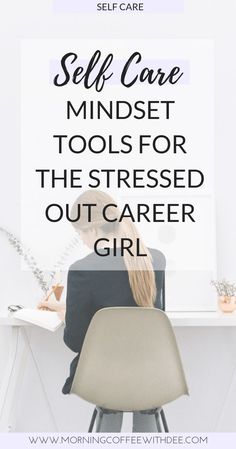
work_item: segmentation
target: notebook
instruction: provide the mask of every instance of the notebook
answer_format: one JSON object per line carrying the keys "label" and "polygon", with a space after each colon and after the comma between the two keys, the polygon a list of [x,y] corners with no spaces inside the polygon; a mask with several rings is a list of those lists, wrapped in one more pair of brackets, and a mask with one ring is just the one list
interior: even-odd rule
{"label": "notebook", "polygon": [[22,309],[17,311],[13,313],[14,318],[28,322],[35,325],[46,329],[53,332],[57,330],[63,323],[59,317],[58,316],[57,312],[40,310],[36,309],[22,308]]}

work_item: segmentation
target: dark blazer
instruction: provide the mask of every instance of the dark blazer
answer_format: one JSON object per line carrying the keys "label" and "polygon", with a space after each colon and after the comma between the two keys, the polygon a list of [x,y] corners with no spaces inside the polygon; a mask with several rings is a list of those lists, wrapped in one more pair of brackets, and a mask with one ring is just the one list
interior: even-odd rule
{"label": "dark blazer", "polygon": [[[88,327],[93,316],[98,310],[107,307],[137,307],[129,284],[128,273],[125,266],[123,258],[120,254],[115,256],[111,255],[104,257],[92,253],[83,259],[76,261],[70,268],[68,273],[64,341],[69,348],[78,355],[73,359],[70,368],[70,374],[65,383],[62,390],[63,394],[68,394],[70,391],[83,343]],[[164,286],[165,278],[165,269],[166,263],[165,256],[159,250],[150,249],[153,260],[153,265],[157,289],[157,294],[155,307],[165,310],[164,300],[165,296]]]}

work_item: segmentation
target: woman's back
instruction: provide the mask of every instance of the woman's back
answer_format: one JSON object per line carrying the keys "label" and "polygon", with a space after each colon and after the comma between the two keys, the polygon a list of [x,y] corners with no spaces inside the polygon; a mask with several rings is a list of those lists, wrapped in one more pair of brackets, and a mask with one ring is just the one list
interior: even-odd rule
{"label": "woman's back", "polygon": [[[66,325],[64,333],[64,340],[67,346],[74,352],[80,353],[87,330],[93,315],[102,308],[107,307],[138,307],[134,299],[130,285],[128,273],[124,261],[123,257],[119,254],[115,256],[112,254],[103,257],[93,253],[86,257],[76,262],[71,266],[68,275],[66,318]],[[150,249],[155,277],[157,292],[156,300],[154,306],[163,310],[162,301],[165,267],[166,263],[164,255],[159,250]],[[70,375],[63,389],[63,393],[69,393],[79,355],[72,361]]]}

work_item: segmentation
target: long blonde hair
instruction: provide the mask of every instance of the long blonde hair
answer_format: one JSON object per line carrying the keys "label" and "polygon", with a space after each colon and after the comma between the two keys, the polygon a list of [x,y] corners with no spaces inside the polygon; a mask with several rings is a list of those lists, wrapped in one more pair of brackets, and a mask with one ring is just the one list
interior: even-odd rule
{"label": "long blonde hair", "polygon": [[[137,239],[139,239],[139,249],[141,254],[147,254],[144,256],[132,256],[128,251],[124,251],[124,261],[128,274],[130,287],[135,301],[139,307],[153,307],[156,297],[156,287],[155,276],[152,263],[152,256],[142,240],[135,225],[130,218],[124,217],[121,222],[118,221],[120,215],[119,209],[115,200],[108,194],[99,190],[87,190],[78,197],[74,203],[71,210],[70,216],[73,222],[75,229],[85,231],[94,228],[101,228],[105,234],[113,232],[124,238],[129,238],[133,244],[134,252],[137,248]],[[83,212],[84,208],[80,207],[80,215],[78,220],[72,219],[78,215],[78,205],[95,204],[92,216],[92,220],[88,222],[88,214]],[[112,222],[107,222],[104,218],[103,211],[105,206],[111,204],[116,206],[107,210],[106,216],[111,220],[118,220]]]}

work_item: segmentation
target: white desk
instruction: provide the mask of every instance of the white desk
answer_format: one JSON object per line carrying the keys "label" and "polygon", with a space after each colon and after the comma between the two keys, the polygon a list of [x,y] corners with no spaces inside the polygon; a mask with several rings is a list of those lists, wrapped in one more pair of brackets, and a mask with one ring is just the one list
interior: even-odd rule
{"label": "white desk", "polygon": [[[12,333],[8,360],[5,368],[5,372],[0,387],[0,431],[5,432],[13,431],[14,419],[14,403],[16,398],[18,387],[21,381],[26,363],[27,354],[30,354],[37,370],[39,379],[48,409],[50,414],[55,432],[58,430],[53,413],[53,411],[48,399],[40,374],[38,366],[31,348],[26,329],[32,326],[22,321],[11,317],[7,311],[0,311],[0,326],[6,326],[10,327]],[[232,314],[224,314],[220,312],[167,312],[173,327],[185,327],[189,328],[194,327],[236,327],[236,313]],[[228,389],[216,429],[217,432],[221,420],[224,414],[225,408],[230,397],[231,391],[236,380],[236,366]],[[19,339],[23,339],[25,350],[19,352]]]}
{"label": "white desk", "polygon": [[[232,327],[236,326],[236,312],[232,313],[224,313],[216,311],[192,312],[186,312],[180,311],[178,312],[166,312],[171,322],[174,327],[203,327],[212,327],[210,326],[226,327],[230,326]],[[16,319],[13,317],[11,317],[7,311],[0,311],[0,326],[9,326],[13,327],[18,326],[31,326],[30,324]]]}
{"label": "white desk", "polygon": [[170,318],[171,322],[174,327],[210,327],[214,326],[219,327],[232,327],[236,326],[236,313],[224,313],[216,311],[212,312],[186,312],[180,311],[182,312],[167,312],[168,317]]}

